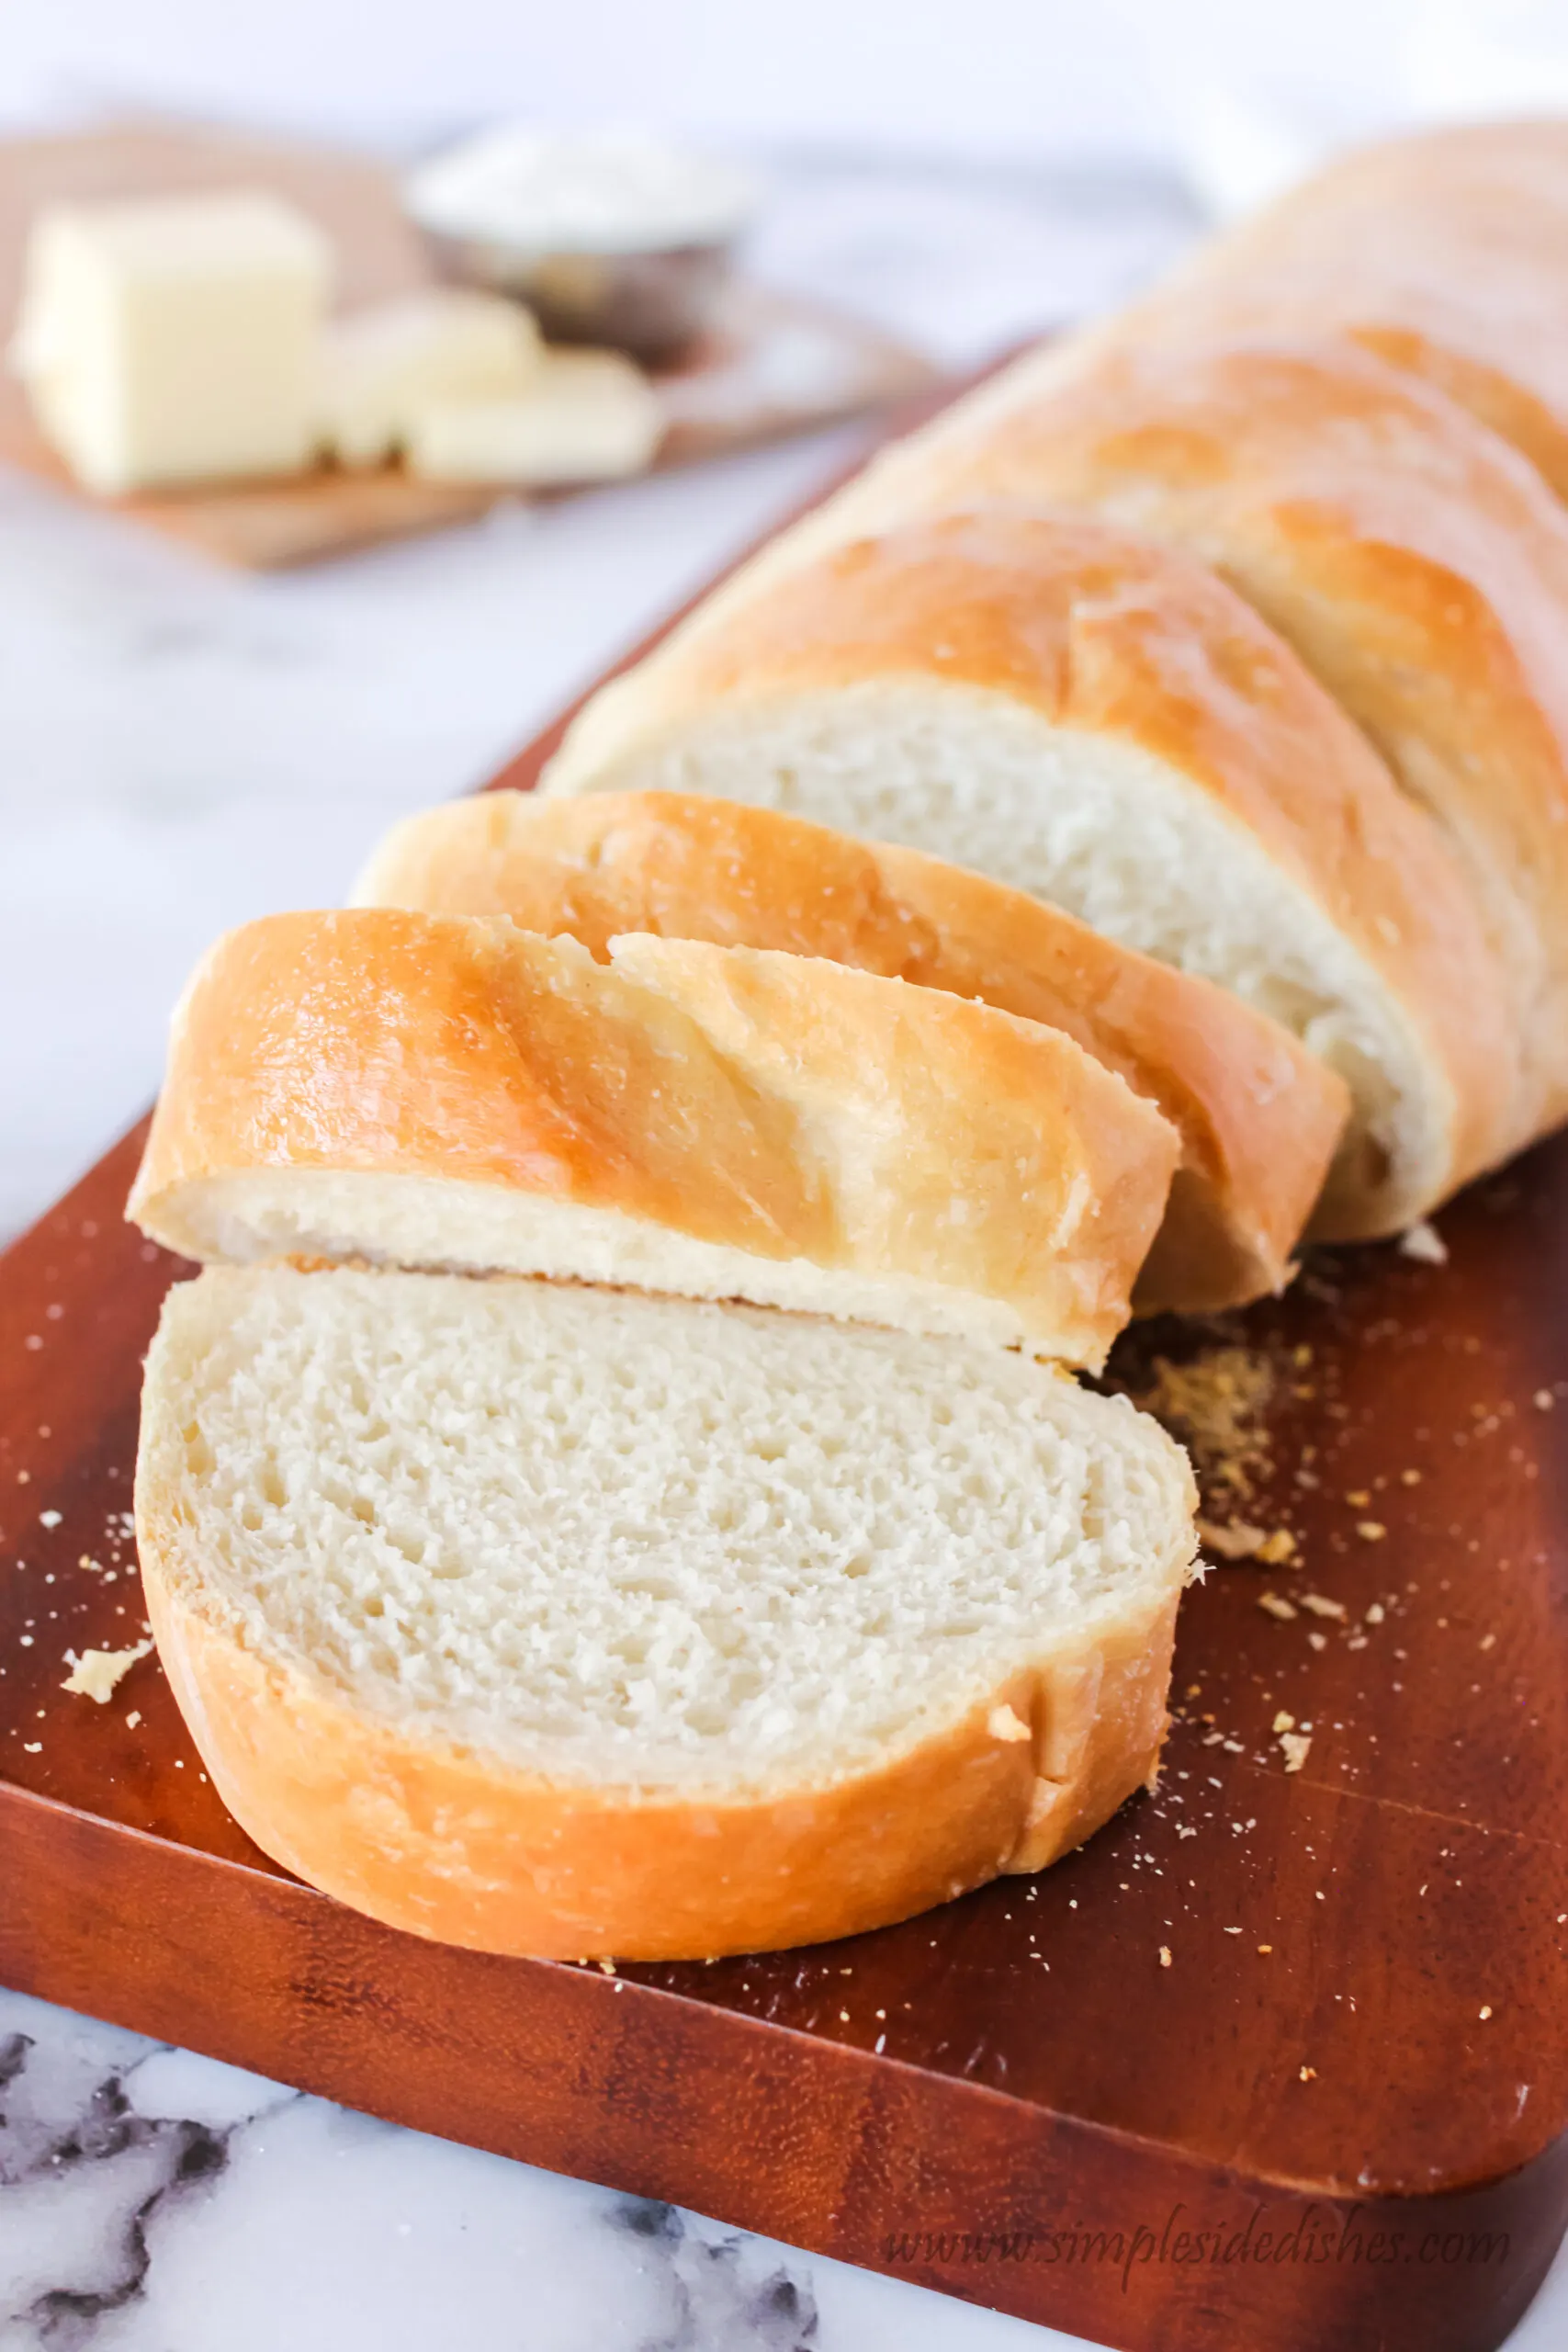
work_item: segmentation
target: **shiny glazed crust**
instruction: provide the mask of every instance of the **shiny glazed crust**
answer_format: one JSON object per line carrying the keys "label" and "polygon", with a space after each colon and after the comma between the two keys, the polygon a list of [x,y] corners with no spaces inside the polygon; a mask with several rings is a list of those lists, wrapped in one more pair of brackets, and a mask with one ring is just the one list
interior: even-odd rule
{"label": "shiny glazed crust", "polygon": [[355,901],[473,915],[505,915],[528,931],[569,933],[603,958],[616,933],[632,931],[816,956],[987,1003],[1063,1032],[1160,1109],[1182,1137],[1182,1159],[1162,1227],[1135,1293],[1141,1306],[1199,1310],[1239,1302],[1278,1287],[1322,1183],[1347,1114],[1345,1085],[1276,1024],[1214,986],[1134,954],[1042,901],[911,850],[871,844],[791,815],[698,796],[650,793],[556,798],[505,792],[477,796],[404,820],[377,851],[355,889]]}
{"label": "shiny glazed crust", "polygon": [[[994,1010],[818,961],[639,936],[622,943],[625,969],[600,966],[573,940],[539,938],[507,922],[361,909],[268,918],[221,939],[198,968],[175,1016],[167,1078],[127,1213],[155,1238],[188,1255],[225,1256],[193,1216],[204,1185],[248,1172],[321,1170],[450,1183],[455,1217],[460,1192],[608,1215],[619,1230],[731,1252],[741,1279],[715,1294],[797,1303],[744,1280],[802,1265],[844,1281],[937,1288],[1042,1352],[1097,1364],[1129,1312],[1129,1292],[1159,1224],[1180,1144],[1168,1122],[1065,1035]],[[450,1265],[438,1193],[429,1241],[404,1263]],[[510,1272],[591,1272],[586,1266],[508,1261]],[[327,1254],[378,1256],[350,1235]]]}

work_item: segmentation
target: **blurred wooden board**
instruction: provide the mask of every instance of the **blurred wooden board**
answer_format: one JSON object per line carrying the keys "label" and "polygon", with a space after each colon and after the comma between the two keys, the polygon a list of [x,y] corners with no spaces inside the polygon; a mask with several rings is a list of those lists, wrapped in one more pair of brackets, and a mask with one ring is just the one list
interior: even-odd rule
{"label": "blurred wooden board", "polygon": [[[298,203],[330,235],[339,257],[341,304],[349,308],[429,283],[434,273],[423,242],[401,214],[393,176],[378,163],[332,151],[152,121],[61,137],[0,141],[0,322],[7,341],[16,317],[28,222],[46,202],[265,186]],[[738,279],[712,334],[678,367],[654,379],[669,419],[659,469],[725,455],[897,402],[931,388],[937,373],[922,356],[876,329],[822,306]],[[352,474],[327,468],[296,479],[96,502],[215,560],[246,569],[276,570],[476,518],[519,494],[511,489],[420,482],[395,468]],[[0,377],[0,459],[82,497],[69,473],[35,429],[20,385]]]}

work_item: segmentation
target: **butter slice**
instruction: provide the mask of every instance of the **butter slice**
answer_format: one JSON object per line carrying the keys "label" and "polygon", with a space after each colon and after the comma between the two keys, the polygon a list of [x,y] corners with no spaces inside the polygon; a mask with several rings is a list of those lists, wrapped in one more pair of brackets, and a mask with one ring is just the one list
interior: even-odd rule
{"label": "butter slice", "polygon": [[298,472],[314,457],[321,336],[331,277],[331,248],[309,220],[288,204],[263,193],[232,193],[55,208],[38,218],[29,239],[21,319],[11,356],[44,434],[85,487],[107,495],[170,484]]}
{"label": "butter slice", "polygon": [[664,414],[652,387],[633,363],[615,352],[551,352],[526,390],[504,399],[445,400],[423,406],[411,422],[407,457],[412,471],[432,480],[539,487],[604,481],[642,472],[652,460],[664,428]]}
{"label": "butter slice", "polygon": [[402,446],[420,410],[448,398],[504,397],[525,390],[541,366],[541,340],[530,312],[515,302],[474,289],[438,286],[348,315],[329,326],[324,350],[323,428],[326,443],[338,460],[348,467],[383,464]]}

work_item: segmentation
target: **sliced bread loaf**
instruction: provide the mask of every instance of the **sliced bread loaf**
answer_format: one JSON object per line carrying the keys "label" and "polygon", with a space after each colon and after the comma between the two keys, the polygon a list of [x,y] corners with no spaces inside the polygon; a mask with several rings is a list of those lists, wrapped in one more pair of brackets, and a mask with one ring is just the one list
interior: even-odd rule
{"label": "sliced bread loaf", "polygon": [[[1099,518],[1208,563],[1284,638],[1382,754],[1403,793],[1440,831],[1464,877],[1507,994],[1516,1064],[1503,1148],[1512,1152],[1568,1114],[1568,684],[1561,651],[1568,628],[1568,514],[1524,458],[1436,390],[1351,345],[1292,347],[1140,344],[1129,321],[1109,348],[1090,342],[1072,363],[1050,354],[993,390],[987,405],[898,451],[852,496],[900,521],[981,503],[1019,503]],[[835,528],[863,527],[852,503],[838,514]]]}
{"label": "sliced bread loaf", "polygon": [[313,1883],[399,1928],[492,1951],[659,1960],[797,1944],[890,1923],[1005,1871],[1036,1869],[1089,1835],[1156,1768],[1177,1607],[1193,1553],[1187,1462],[1154,1422],[1008,1351],[756,1310],[529,1282],[262,1268],[212,1271],[171,1291],[148,1363],[135,1501],[142,1569],[161,1658],[218,1791],[262,1848]]}
{"label": "sliced bread loaf", "polygon": [[221,940],[200,966],[175,1016],[168,1074],[128,1212],[156,1240],[197,1260],[321,1259],[479,1272],[522,1272],[759,1302],[914,1329],[958,1332],[1097,1366],[1129,1314],[1129,1292],[1159,1225],[1180,1143],[1160,1114],[1065,1035],[982,1005],[815,959],[639,935],[615,941],[608,967],[571,938],[545,939],[507,922],[363,909],[267,918]]}
{"label": "sliced bread loaf", "polygon": [[1182,1154],[1160,1229],[1134,1294],[1144,1309],[1211,1310],[1279,1288],[1339,1140],[1349,1100],[1343,1082],[1273,1022],[1216,987],[1133,953],[1043,901],[908,849],[872,844],[780,811],[689,795],[653,793],[564,797],[491,791],[404,820],[378,849],[355,888],[355,900],[446,914],[504,915],[532,933],[570,934],[603,960],[616,934],[634,931],[818,956],[982,1001],[1065,1033],[1158,1108],[1181,1136]]}
{"label": "sliced bread loaf", "polygon": [[1402,794],[1365,740],[1246,602],[1193,561],[1105,527],[1015,510],[932,518],[789,567],[591,704],[545,781],[547,794],[654,788],[765,803],[949,858],[1055,902],[1112,939],[1227,988],[1299,1037],[1349,1085],[1355,1114],[1319,1207],[1317,1230],[1338,1238],[1395,1231],[1520,1142],[1521,1059],[1508,995],[1453,849],[1438,825]]}

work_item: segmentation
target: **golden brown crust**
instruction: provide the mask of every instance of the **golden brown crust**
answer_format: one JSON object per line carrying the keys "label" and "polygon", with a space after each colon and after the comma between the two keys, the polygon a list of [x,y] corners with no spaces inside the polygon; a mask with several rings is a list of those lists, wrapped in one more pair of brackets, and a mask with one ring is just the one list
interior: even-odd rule
{"label": "golden brown crust", "polygon": [[1103,1638],[1008,1679],[957,1724],[860,1779],[778,1797],[653,1793],[549,1781],[449,1745],[414,1739],[294,1668],[267,1664],[208,1617],[171,1564],[181,1540],[164,1495],[147,1491],[144,1474],[138,1483],[138,1533],[149,1610],[163,1666],[219,1794],[257,1845],[310,1883],[391,1926],[448,1943],[515,1955],[666,1960],[784,1948],[851,1935],[907,1917],[1007,1871],[1038,1869],[1089,1838],[1156,1770],[1162,1737],[1178,1597],[1162,1595]]}
{"label": "golden brown crust", "polygon": [[694,795],[641,793],[552,799],[505,791],[447,805],[401,823],[377,852],[355,890],[355,901],[474,915],[502,915],[538,933],[567,932],[602,958],[615,933],[633,931],[818,956],[983,1002],[1065,1033],[1158,1107],[1182,1136],[1182,1166],[1136,1295],[1145,1307],[1216,1308],[1279,1287],[1327,1170],[1348,1107],[1344,1083],[1269,1020],[1213,986],[1136,955],[1042,901],[911,850],[871,844],[784,813]]}
{"label": "golden brown crust", "polygon": [[[1508,996],[1483,933],[1473,895],[1439,829],[1402,794],[1375,752],[1286,645],[1229,587],[1181,554],[1090,520],[1001,505],[932,514],[970,500],[1025,498],[1040,468],[1043,497],[1067,496],[1077,478],[1070,437],[1037,407],[905,450],[845,508],[851,522],[900,509],[921,519],[793,561],[610,690],[604,712],[551,774],[567,789],[632,775],[640,755],[713,707],[909,674],[1019,699],[1055,725],[1125,741],[1186,775],[1320,909],[1409,1011],[1454,1099],[1446,1191],[1518,1146],[1518,1046]],[[1195,460],[1205,478],[1222,479],[1227,462],[1223,443]],[[1095,433],[1096,402],[1085,398],[1080,422],[1086,446]]]}
{"label": "golden brown crust", "polygon": [[1379,144],[1340,159],[1201,253],[1194,265],[1119,322],[1118,339],[1144,344],[1178,335],[1234,342],[1345,335],[1453,399],[1529,458],[1560,495],[1568,495],[1568,307],[1563,299],[1563,254],[1568,251],[1568,124],[1560,119],[1458,126]]}
{"label": "golden brown crust", "polygon": [[1128,1313],[1128,1292],[1158,1224],[1179,1145],[1165,1120],[1064,1035],[984,1007],[807,959],[639,939],[636,978],[602,967],[571,940],[547,941],[503,922],[361,909],[269,918],[227,936],[208,955],[175,1013],[167,1077],[128,1213],[156,1238],[191,1249],[181,1209],[188,1189],[237,1170],[322,1170],[458,1182],[618,1216],[768,1262],[803,1261],[852,1276],[941,1284],[953,1295],[999,1304],[1029,1338],[1076,1361],[1097,1363]]}
{"label": "golden brown crust", "polygon": [[[1558,1122],[1568,1105],[1568,688],[1558,650],[1568,629],[1568,518],[1528,464],[1440,396],[1352,347],[1201,349],[1179,345],[1146,351],[1121,347],[1034,378],[1021,370],[1011,402],[992,404],[981,425],[911,446],[877,493],[908,514],[995,500],[1112,517],[1213,566],[1290,643],[1385,755],[1404,794],[1431,818],[1461,871],[1510,998],[1484,1047],[1462,1002],[1487,989],[1484,956],[1470,959],[1463,985],[1448,984],[1442,1029],[1477,1063],[1515,1049],[1519,1064],[1513,1099],[1489,1150],[1461,1162],[1472,1171]],[[1442,953],[1461,952],[1465,926],[1451,910],[1425,927]],[[1357,904],[1370,906],[1364,865],[1353,888]]]}

